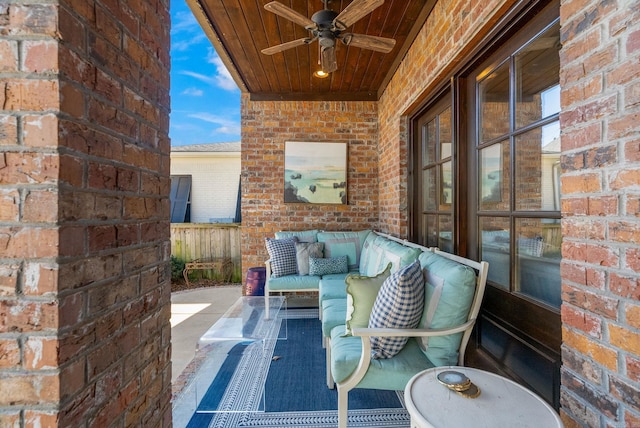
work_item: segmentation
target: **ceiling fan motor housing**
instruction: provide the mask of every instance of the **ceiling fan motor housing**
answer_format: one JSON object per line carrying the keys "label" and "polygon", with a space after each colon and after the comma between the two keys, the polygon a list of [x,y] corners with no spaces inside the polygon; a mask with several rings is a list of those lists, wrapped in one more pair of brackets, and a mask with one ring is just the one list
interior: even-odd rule
{"label": "ceiling fan motor housing", "polygon": [[313,36],[318,38],[320,46],[327,48],[335,46],[335,38],[340,35],[340,31],[335,29],[333,23],[338,14],[331,10],[325,9],[317,12],[312,15],[311,20],[317,24],[317,29],[312,30]]}
{"label": "ceiling fan motor housing", "polygon": [[312,16],[311,20],[318,25],[319,30],[330,29],[333,27],[333,23],[334,19],[338,16],[338,13],[331,10],[326,9],[315,12]]}

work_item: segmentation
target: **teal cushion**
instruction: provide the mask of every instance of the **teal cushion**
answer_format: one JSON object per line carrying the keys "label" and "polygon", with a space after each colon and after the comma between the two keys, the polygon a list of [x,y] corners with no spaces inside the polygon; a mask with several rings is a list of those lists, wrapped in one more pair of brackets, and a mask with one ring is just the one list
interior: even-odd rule
{"label": "teal cushion", "polygon": [[418,248],[408,247],[372,232],[367,238],[364,243],[362,253],[360,260],[359,270],[362,275],[373,276],[379,273],[390,263],[392,263],[392,272],[396,272],[401,268],[416,261],[422,251]]}
{"label": "teal cushion", "polygon": [[299,242],[317,242],[317,238],[318,230],[307,230],[303,231],[280,231],[275,233],[275,239],[283,239],[297,237]]}
{"label": "teal cushion", "polygon": [[[371,359],[367,374],[356,387],[361,388],[367,388],[389,390],[403,390],[410,379],[416,374],[434,366],[425,356],[415,340],[411,338],[399,353],[390,359]],[[331,331],[331,372],[334,379],[337,383],[344,381],[357,367],[362,349],[361,338],[356,336],[348,336],[344,334],[345,328],[342,324]]]}
{"label": "teal cushion", "polygon": [[389,263],[386,269],[378,275],[372,277],[368,276],[352,274],[348,275],[345,279],[347,296],[346,303],[346,334],[351,334],[351,329],[357,327],[365,328],[368,326],[370,315],[378,293],[384,282],[390,275],[391,263]]}
{"label": "teal cushion", "polygon": [[359,266],[362,247],[367,237],[371,232],[369,229],[364,231],[344,232],[319,232],[317,236],[318,242],[322,242],[325,244],[324,257],[334,257],[346,255],[348,259],[349,270],[358,270]]}
{"label": "teal cushion", "polygon": [[268,287],[270,291],[280,291],[303,290],[301,289],[310,290],[314,290],[318,289],[320,278],[321,277],[308,275],[307,276],[293,275],[289,275],[285,276],[275,278],[273,277],[269,278]]}
{"label": "teal cushion", "polygon": [[326,258],[321,258],[309,257],[309,275],[315,275],[320,276],[332,274],[348,273],[347,256],[343,256]]}
{"label": "teal cushion", "polygon": [[325,300],[334,299],[344,299],[346,305],[346,299],[345,278],[349,274],[341,274],[339,278],[334,278],[334,275],[323,276],[320,282],[319,291],[319,299],[321,302]]}
{"label": "teal cushion", "polygon": [[344,285],[344,280],[346,276],[355,272],[342,272],[340,273],[335,273],[327,274],[323,276],[323,280],[325,279],[333,281],[334,280],[339,280],[343,282],[343,287]]}
{"label": "teal cushion", "polygon": [[323,337],[329,337],[333,328],[340,325],[344,325],[347,309],[347,303],[345,299],[330,299],[322,302],[322,327]]}
{"label": "teal cushion", "polygon": [[[425,281],[425,306],[419,328],[449,328],[466,322],[476,287],[476,272],[471,268],[431,252],[425,252],[418,258],[424,271]],[[425,338],[421,339],[421,345],[427,358],[436,366],[451,365],[457,365],[458,359],[458,351],[463,332],[449,336]]]}

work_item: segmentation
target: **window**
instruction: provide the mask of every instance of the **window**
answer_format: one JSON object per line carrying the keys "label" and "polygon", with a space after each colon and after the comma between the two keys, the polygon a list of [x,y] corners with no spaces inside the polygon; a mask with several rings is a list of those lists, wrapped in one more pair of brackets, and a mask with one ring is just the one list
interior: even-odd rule
{"label": "window", "polygon": [[420,223],[416,228],[421,231],[418,241],[423,245],[431,247],[438,247],[444,251],[453,252],[453,222],[454,182],[452,154],[452,115],[451,104],[448,97],[443,97],[442,101],[426,112],[418,122],[415,132],[419,137],[419,146],[416,150],[416,164],[415,169],[420,177],[417,189],[417,194],[421,195],[414,210],[420,215],[416,215],[416,221]]}
{"label": "window", "polygon": [[497,65],[482,72],[476,78],[476,90],[477,138],[476,142],[478,195],[477,218],[479,235],[480,257],[490,263],[489,281],[494,285],[556,308],[560,307],[560,251],[561,241],[559,196],[560,133],[558,117],[560,110],[558,38],[560,26],[556,22]]}
{"label": "window", "polygon": [[171,223],[190,223],[191,187],[192,177],[189,175],[171,175],[171,190],[170,194],[171,208]]}

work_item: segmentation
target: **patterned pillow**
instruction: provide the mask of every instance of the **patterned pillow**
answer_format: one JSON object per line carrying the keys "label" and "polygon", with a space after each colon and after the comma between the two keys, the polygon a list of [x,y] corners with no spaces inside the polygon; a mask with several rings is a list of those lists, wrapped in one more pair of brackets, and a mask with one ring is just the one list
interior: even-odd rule
{"label": "patterned pillow", "polygon": [[271,274],[273,277],[277,277],[294,274],[297,274],[297,264],[295,243],[297,242],[296,236],[291,238],[283,239],[278,239],[266,238],[265,241],[271,262]]}
{"label": "patterned pillow", "polygon": [[[411,264],[402,268],[386,279],[376,298],[369,321],[369,328],[416,328],[420,321],[424,306],[424,279],[420,263],[416,261]],[[372,358],[377,359],[391,358],[402,350],[408,339],[407,337],[370,337],[372,349]]]}
{"label": "patterned pillow", "polygon": [[314,275],[321,276],[330,274],[347,273],[348,271],[347,255],[343,256],[330,258],[319,258],[309,257],[309,275]]}
{"label": "patterned pillow", "polygon": [[309,275],[309,257],[319,258],[323,257],[323,252],[324,244],[316,242],[313,243],[299,242],[295,244],[296,251],[297,265],[297,271],[299,275]]}

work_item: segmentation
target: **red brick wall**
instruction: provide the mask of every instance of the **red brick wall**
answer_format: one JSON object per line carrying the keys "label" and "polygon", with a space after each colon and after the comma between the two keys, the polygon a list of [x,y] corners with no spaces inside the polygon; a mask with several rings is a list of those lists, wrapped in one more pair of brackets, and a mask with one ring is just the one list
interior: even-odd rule
{"label": "red brick wall", "polygon": [[512,0],[488,0],[479,2],[456,0],[439,0],[401,65],[380,99],[380,148],[380,214],[381,229],[396,236],[406,237],[408,233],[408,209],[409,205],[407,184],[408,178],[408,146],[409,142],[408,115],[413,114],[425,95],[429,93],[458,64],[457,60],[470,49],[478,35],[484,33],[516,1]]}
{"label": "red brick wall", "polygon": [[[378,228],[378,156],[377,139],[378,119],[377,102],[260,102],[250,101],[248,95],[243,95],[242,102],[242,245],[243,276],[249,267],[263,266],[268,257],[264,242],[265,237],[273,237],[275,232],[281,230],[304,230],[313,228],[327,230],[351,230],[374,229]],[[348,205],[288,204],[283,203],[284,193],[284,149],[286,141],[335,142],[348,142]]]}
{"label": "red brick wall", "polygon": [[561,5],[562,42],[561,61],[562,111],[560,120],[562,129],[563,255],[562,271],[563,283],[563,357],[561,403],[567,426],[640,426],[640,252],[640,142],[638,128],[640,113],[640,12],[636,2],[601,2],[585,7],[584,2],[570,1]]}
{"label": "red brick wall", "polygon": [[170,288],[168,271],[169,243],[168,198],[169,188],[168,89],[169,14],[166,0],[127,1],[62,1],[58,4],[15,1],[0,3],[0,243],[0,426],[45,426],[170,425]]}

